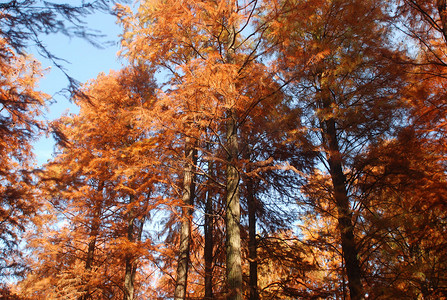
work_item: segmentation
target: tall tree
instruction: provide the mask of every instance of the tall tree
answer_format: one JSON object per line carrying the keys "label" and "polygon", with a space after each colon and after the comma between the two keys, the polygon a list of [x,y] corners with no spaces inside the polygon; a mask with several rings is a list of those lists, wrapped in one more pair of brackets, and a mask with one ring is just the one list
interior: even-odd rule
{"label": "tall tree", "polygon": [[[355,231],[356,221],[353,217],[354,198],[351,191],[352,164],[369,143],[373,143],[379,137],[392,133],[393,116],[399,107],[395,91],[399,85],[399,68],[388,58],[393,49],[384,26],[386,19],[385,11],[387,2],[379,1],[338,1],[304,1],[296,3],[279,1],[276,6],[282,9],[272,30],[271,36],[277,47],[279,55],[278,65],[284,70],[285,80],[293,82],[296,89],[297,105],[302,108],[307,119],[309,128],[315,128],[318,133],[314,138],[314,143],[322,150],[320,158],[330,175],[332,186],[331,191],[336,210],[343,259],[347,276],[351,299],[363,299],[365,294],[362,281],[361,259],[359,255],[359,246]],[[272,10],[272,15],[278,15],[278,10]]]}
{"label": "tall tree", "polygon": [[447,108],[445,102],[445,88],[446,84],[445,75],[447,71],[447,57],[446,53],[447,45],[447,11],[446,2],[442,0],[437,1],[410,0],[398,2],[397,17],[393,19],[394,25],[406,34],[406,41],[415,48],[408,50],[407,58],[404,62],[412,66],[410,79],[411,84],[406,95],[408,101],[411,106],[411,122],[418,133],[425,137],[425,141],[437,144],[441,153],[446,156],[446,148],[443,141],[446,137],[446,122]]}
{"label": "tall tree", "polygon": [[[23,230],[25,223],[25,218],[31,218],[36,211],[38,205],[32,198],[31,183],[33,179],[31,175],[29,166],[33,156],[29,143],[44,126],[34,119],[41,113],[44,106],[43,101],[49,97],[34,90],[37,79],[42,76],[37,62],[26,54],[27,46],[35,45],[43,56],[52,60],[56,66],[63,70],[61,60],[54,56],[51,52],[41,41],[41,34],[58,33],[84,38],[97,45],[96,40],[99,36],[96,32],[85,27],[82,18],[96,11],[110,11],[110,2],[106,0],[83,2],[77,5],[56,3],[48,1],[30,1],[12,0],[0,2],[0,43],[1,75],[2,86],[1,91],[1,121],[2,165],[1,176],[9,177],[2,184],[2,216],[0,220],[4,227],[1,234],[5,237],[4,243],[8,249],[18,242],[17,230]],[[75,80],[66,74],[70,82],[70,87],[75,87]],[[1,272],[6,271],[5,267],[6,261],[2,260]],[[22,222],[11,221],[20,216],[24,217]],[[10,257],[9,253],[4,253],[3,257]],[[25,169],[29,169],[26,175]]]}
{"label": "tall tree", "polygon": [[[213,251],[215,242],[213,224],[214,226],[214,212],[213,201],[214,193],[212,187],[212,181],[208,179],[208,183],[205,197],[205,205],[204,228],[204,262],[205,266],[204,271],[204,298],[208,300],[213,298],[213,262],[214,258]],[[208,167],[209,170],[213,169],[213,164],[209,162]]]}
{"label": "tall tree", "polygon": [[373,146],[364,158],[370,167],[364,170],[359,186],[367,196],[365,202],[369,209],[369,213],[365,214],[361,224],[367,234],[362,239],[366,255],[369,257],[368,266],[375,266],[367,271],[367,279],[370,285],[368,293],[371,297],[414,298],[435,299],[445,297],[446,270],[444,229],[445,207],[445,166],[439,153],[412,128],[404,128],[396,138]]}
{"label": "tall tree", "polygon": [[370,215],[365,217],[363,225],[370,233],[364,237],[362,242],[372,265],[381,266],[367,275],[372,287],[369,293],[373,298],[385,296],[399,298],[407,297],[438,298],[444,295],[444,277],[445,261],[442,257],[445,240],[437,237],[443,229],[443,183],[445,179],[445,113],[445,73],[446,69],[445,2],[441,1],[397,1],[392,20],[394,28],[399,30],[399,38],[404,40],[409,45],[406,58],[400,60],[401,64],[407,64],[407,88],[402,93],[406,99],[409,109],[405,126],[396,137],[372,146],[365,158],[372,167],[366,168],[362,178],[364,186],[371,198],[367,200],[371,209]]}
{"label": "tall tree", "polygon": [[[136,271],[139,266],[139,260],[150,255],[152,248],[150,239],[142,240],[142,231],[144,223],[151,209],[157,209],[157,202],[152,193],[159,192],[157,183],[160,171],[154,158],[157,140],[157,133],[144,131],[140,112],[150,110],[154,102],[154,84],[149,73],[142,69],[129,68],[119,72],[113,72],[107,76],[103,74],[86,86],[83,95],[87,95],[75,99],[81,108],[79,116],[64,117],[52,125],[61,140],[61,151],[47,167],[47,171],[43,177],[48,185],[48,199],[62,218],[59,224],[63,228],[58,232],[53,232],[54,238],[40,245],[33,242],[37,254],[41,258],[34,271],[24,283],[25,291],[31,293],[39,290],[42,284],[50,288],[53,284],[55,292],[82,298],[93,298],[97,293],[122,295],[126,299],[134,299],[137,292]],[[61,266],[58,261],[53,261],[54,255],[66,257],[67,262]],[[57,243],[58,239],[65,242]]]}

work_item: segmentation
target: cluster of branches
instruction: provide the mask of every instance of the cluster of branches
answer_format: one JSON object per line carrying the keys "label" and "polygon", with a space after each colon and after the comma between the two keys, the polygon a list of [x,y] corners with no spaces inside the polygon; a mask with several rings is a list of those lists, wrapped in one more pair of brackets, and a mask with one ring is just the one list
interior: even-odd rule
{"label": "cluster of branches", "polygon": [[95,46],[100,48],[104,46],[105,42],[100,40],[104,37],[100,31],[87,27],[85,18],[95,13],[104,13],[113,14],[112,5],[117,1],[105,0],[83,1],[72,1],[70,4],[50,1],[34,0],[11,0],[4,3],[0,3],[0,35],[18,54],[23,55],[27,52],[26,50],[31,46],[35,47],[40,55],[45,59],[51,61],[53,65],[63,72],[69,83],[68,90],[72,93],[76,93],[78,86],[77,80],[68,74],[63,64],[68,62],[62,58],[55,55],[45,44],[42,40],[42,35],[62,34],[71,38],[81,38]]}

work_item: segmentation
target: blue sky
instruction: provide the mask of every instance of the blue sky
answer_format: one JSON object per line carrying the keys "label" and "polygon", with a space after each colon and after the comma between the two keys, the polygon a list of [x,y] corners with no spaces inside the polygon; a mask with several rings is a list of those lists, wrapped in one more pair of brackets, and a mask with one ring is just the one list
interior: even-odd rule
{"label": "blue sky", "polygon": [[[68,74],[80,82],[85,82],[97,76],[101,72],[107,73],[111,70],[117,70],[121,68],[123,60],[118,59],[117,54],[119,50],[119,35],[122,31],[119,25],[117,25],[115,17],[100,13],[91,16],[86,19],[88,27],[99,31],[107,37],[102,38],[105,41],[114,41],[113,45],[109,45],[104,49],[98,49],[86,41],[78,38],[69,38],[60,34],[41,37],[48,50],[55,55],[68,61],[69,62],[62,62]],[[45,73],[45,75],[39,83],[39,89],[44,92],[53,96],[53,104],[49,106],[49,110],[44,117],[45,120],[52,120],[58,118],[65,113],[77,113],[77,108],[64,96],[57,93],[67,87],[68,83],[63,72],[59,70],[48,60],[43,58],[37,54],[37,49],[31,47],[29,50],[41,63],[43,69],[50,68]],[[43,137],[33,145],[38,165],[45,163],[52,155],[54,144],[53,138],[47,138]]]}

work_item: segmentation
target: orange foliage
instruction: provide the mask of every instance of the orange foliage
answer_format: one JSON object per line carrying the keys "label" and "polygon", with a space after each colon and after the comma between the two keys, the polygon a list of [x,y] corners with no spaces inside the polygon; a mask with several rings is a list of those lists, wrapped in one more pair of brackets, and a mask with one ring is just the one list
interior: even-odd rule
{"label": "orange foliage", "polygon": [[42,75],[39,63],[29,57],[19,55],[13,51],[4,38],[0,38],[0,181],[0,271],[0,275],[6,275],[11,272],[19,271],[18,264],[18,258],[14,256],[20,233],[24,231],[30,219],[39,210],[39,202],[34,196],[35,192],[33,185],[32,169],[33,157],[31,142],[42,132],[43,124],[37,120],[45,106],[44,101],[48,99],[48,95],[35,90],[37,81]]}
{"label": "orange foliage", "polygon": [[47,232],[45,236],[31,238],[30,246],[36,249],[35,256],[39,258],[34,271],[23,284],[24,294],[49,295],[50,291],[54,291],[54,297],[64,297],[89,295],[93,297],[103,294],[115,294],[120,293],[125,267],[124,261],[129,258],[133,263],[133,268],[139,267],[142,260],[151,259],[153,248],[150,238],[140,236],[143,226],[151,211],[157,208],[157,184],[160,180],[160,160],[151,158],[158,146],[156,136],[149,133],[139,112],[143,110],[149,110],[153,105],[154,86],[148,73],[138,69],[127,69],[119,73],[113,71],[109,76],[99,75],[98,79],[86,86],[82,96],[74,100],[81,108],[78,116],[64,117],[52,124],[66,146],[60,146],[61,152],[46,167],[46,172],[43,178],[45,195],[52,206],[50,211],[59,217],[54,225],[43,224],[42,232]]}
{"label": "orange foliage", "polygon": [[[206,259],[212,287],[207,290],[214,298],[289,299],[326,299],[363,298],[365,293],[376,299],[406,298],[445,299],[446,293],[447,254],[445,250],[447,121],[446,92],[446,1],[410,0],[299,0],[234,1],[230,0],[143,0],[136,12],[119,4],[116,11],[123,29],[121,54],[134,65],[87,82],[73,100],[81,108],[78,115],[64,116],[51,124],[59,143],[54,159],[45,166],[39,185],[46,212],[34,219],[37,230],[27,237],[32,252],[28,277],[17,285],[17,294],[36,299],[171,298],[174,292],[180,242],[179,225],[191,208],[189,262],[186,298],[204,298],[205,266],[203,257],[205,238],[213,237]],[[31,151],[29,142],[40,125],[36,120],[46,96],[34,91],[38,65],[16,56],[4,41],[0,42],[1,98],[1,184],[0,238],[7,243],[16,240],[16,228],[24,228],[24,220],[33,215],[37,206],[32,194],[31,179],[24,170],[30,166]],[[406,33],[415,47],[407,49],[396,42],[395,27]],[[253,284],[249,272],[257,262],[257,281]],[[187,158],[185,147],[197,151],[197,156]],[[191,180],[185,194],[186,176]]]}

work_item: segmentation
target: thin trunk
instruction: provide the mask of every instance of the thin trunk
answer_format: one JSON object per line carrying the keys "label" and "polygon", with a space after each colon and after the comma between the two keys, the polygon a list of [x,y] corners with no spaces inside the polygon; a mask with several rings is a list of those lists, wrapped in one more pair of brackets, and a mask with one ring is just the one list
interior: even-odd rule
{"label": "thin trunk", "polygon": [[[204,250],[205,272],[205,279],[204,277],[205,285],[205,299],[209,300],[213,299],[212,272],[214,239],[213,238],[213,219],[214,221],[213,214],[214,214],[213,207],[213,197],[211,192],[211,188],[208,188],[207,196],[205,206],[205,220],[204,229],[205,241]],[[210,162],[208,166],[210,173],[214,165]]]}
{"label": "thin trunk", "polygon": [[[125,265],[124,288],[124,295],[123,300],[134,300],[134,282],[135,274],[136,270],[134,260],[134,256],[130,253],[126,253],[125,258]],[[133,208],[131,208],[127,216],[128,220],[127,229],[127,238],[129,242],[134,242],[134,235],[135,217],[135,213]],[[133,196],[130,196],[130,200],[129,204],[133,203]]]}
{"label": "thin trunk", "polygon": [[194,167],[196,160],[197,153],[193,143],[189,137],[186,137],[185,142],[185,164],[184,169],[183,190],[182,199],[183,203],[179,250],[177,272],[177,277],[174,294],[174,300],[183,300],[186,296],[186,292],[188,272],[190,257],[191,222],[192,214],[192,208],[195,194],[194,177]]}
{"label": "thin trunk", "polygon": [[97,237],[99,233],[100,221],[101,208],[101,204],[97,204],[99,205],[95,205],[95,209],[92,222],[89,241],[85,266],[85,270],[90,271],[92,268],[93,263],[94,259],[94,253],[96,246]]}
{"label": "thin trunk", "polygon": [[[100,220],[102,205],[102,194],[104,186],[104,182],[100,182],[98,186],[98,191],[101,195],[100,200],[95,202],[93,215],[91,223],[91,228],[89,236],[89,241],[87,250],[87,254],[85,264],[85,270],[90,273],[94,260],[94,254],[96,247],[97,237],[99,233],[100,224]],[[90,297],[90,293],[88,285],[83,295],[78,299],[82,300],[86,300]]]}
{"label": "thin trunk", "polygon": [[[96,247],[97,231],[98,228],[99,230],[99,226],[95,228],[95,234],[92,233],[90,237],[90,240],[88,244],[87,257],[86,259],[85,270],[89,271],[91,270],[94,258],[94,251]],[[92,231],[94,230],[92,227]]]}
{"label": "thin trunk", "polygon": [[253,179],[248,177],[246,185],[247,185],[247,194],[249,226],[249,240],[248,244],[249,252],[249,268],[250,272],[249,274],[250,300],[258,300],[259,298],[257,282],[258,277],[257,270],[258,265],[257,260],[257,252],[256,229],[256,210],[255,195]]}
{"label": "thin trunk", "polygon": [[228,115],[226,139],[228,154],[226,172],[226,232],[227,236],[226,241],[226,266],[227,282],[229,290],[229,295],[227,299],[232,300],[242,300],[242,282],[241,251],[240,222],[240,203],[239,188],[240,176],[235,164],[238,157],[238,145],[236,119],[234,110],[230,108]]}
{"label": "thin trunk", "polygon": [[[351,300],[355,300],[364,299],[363,287],[361,281],[361,272],[357,249],[354,234],[354,227],[352,221],[352,213],[350,207],[346,186],[346,179],[342,169],[342,156],[339,149],[335,121],[332,117],[324,121],[325,125],[325,139],[328,147],[327,152],[329,168],[334,190],[334,196],[338,213],[338,223],[341,236],[343,258],[345,262],[345,266],[348,279],[348,285],[350,292],[350,296]],[[325,108],[329,108],[331,104],[325,103]]]}
{"label": "thin trunk", "polygon": [[123,299],[126,300],[133,300],[134,298],[134,282],[136,270],[136,268],[133,261],[133,257],[130,255],[126,255],[125,260],[125,267],[124,288],[124,295]]}
{"label": "thin trunk", "polygon": [[[226,178],[226,217],[225,221],[226,225],[226,271],[228,291],[228,300],[242,300],[242,289],[243,285],[242,268],[241,242],[240,227],[240,196],[239,191],[240,175],[236,167],[239,152],[238,143],[237,120],[236,111],[234,107],[236,99],[229,98],[225,101],[229,108],[227,111],[226,132],[226,145],[227,155]],[[226,63],[233,64],[235,55],[235,42],[237,38],[237,29],[233,26],[227,28],[229,31],[226,49]],[[232,83],[229,87],[231,94],[237,88]]]}
{"label": "thin trunk", "polygon": [[[137,267],[137,260],[135,256],[128,252],[125,257],[125,267],[124,290],[124,300],[133,300],[135,292],[135,279]],[[128,220],[127,237],[130,242],[140,242],[142,238],[143,229],[146,218],[142,215],[138,222],[137,216],[134,209],[131,209],[128,216]],[[147,201],[143,210],[145,212],[148,204]],[[130,203],[132,203],[133,196],[131,199]]]}
{"label": "thin trunk", "polygon": [[[259,300],[258,287],[258,274],[257,270],[258,264],[257,250],[256,231],[256,209],[254,181],[253,178],[249,176],[245,176],[246,195],[248,210],[248,233],[249,237],[248,244],[249,275],[249,300]],[[245,147],[245,151],[243,151],[244,159],[251,162],[250,151],[250,147],[248,143],[248,138],[244,136]],[[252,171],[250,164],[248,164],[246,171],[248,173]]]}

